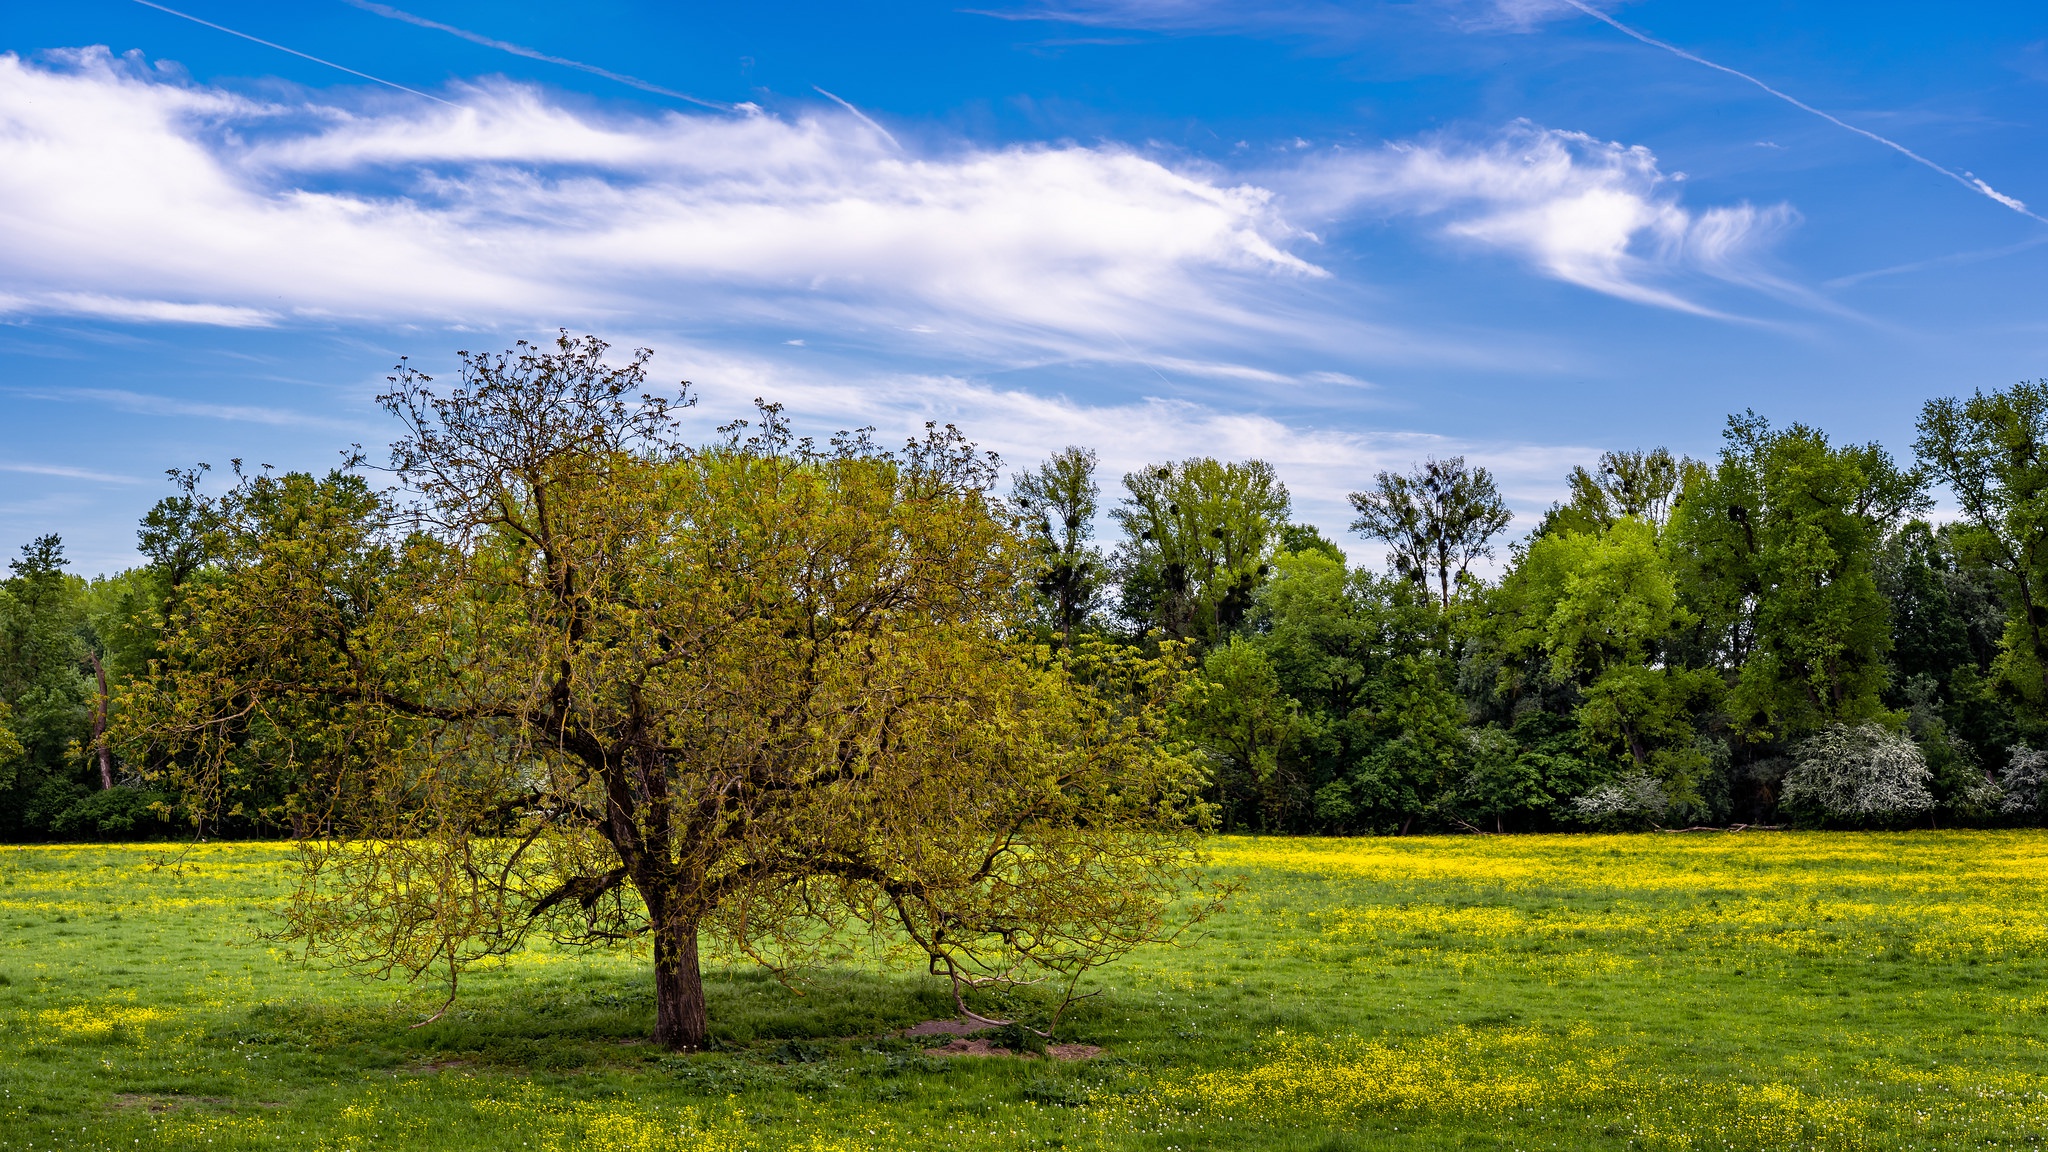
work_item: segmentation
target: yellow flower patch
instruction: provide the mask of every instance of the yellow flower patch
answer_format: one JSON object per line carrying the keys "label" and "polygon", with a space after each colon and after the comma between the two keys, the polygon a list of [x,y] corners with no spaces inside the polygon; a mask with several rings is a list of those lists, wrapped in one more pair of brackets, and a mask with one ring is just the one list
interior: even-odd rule
{"label": "yellow flower patch", "polygon": [[146,1025],[169,1019],[172,1014],[162,1009],[128,1005],[81,1005],[68,1008],[42,1010],[34,1017],[41,1027],[69,1039],[104,1039],[112,1037],[116,1030],[139,1030]]}

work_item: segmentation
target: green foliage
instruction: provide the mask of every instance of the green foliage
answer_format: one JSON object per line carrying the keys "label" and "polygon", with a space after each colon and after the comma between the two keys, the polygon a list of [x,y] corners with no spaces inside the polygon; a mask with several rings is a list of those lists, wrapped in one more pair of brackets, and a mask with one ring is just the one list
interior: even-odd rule
{"label": "green foliage", "polygon": [[1281,526],[1277,547],[1279,552],[1288,553],[1310,552],[1318,554],[1341,563],[1348,563],[1346,555],[1338,545],[1326,537],[1314,525],[1296,524],[1291,523]]}
{"label": "green foliage", "polygon": [[0,708],[7,735],[0,739],[0,835],[23,836],[52,831],[51,824],[87,794],[79,743],[89,733],[94,693],[83,664],[90,640],[84,580],[65,572],[62,544],[56,535],[35,539],[10,566],[11,576],[0,584]]}
{"label": "green foliage", "polygon": [[1462,456],[1446,460],[1428,459],[1406,474],[1383,471],[1376,475],[1373,489],[1350,493],[1349,500],[1358,515],[1351,530],[1386,544],[1396,573],[1426,587],[1434,576],[1440,607],[1449,608],[1455,586],[1464,584],[1472,561],[1492,555],[1491,539],[1506,528],[1512,518],[1489,471],[1482,467],[1468,467]]}
{"label": "green foliage", "polygon": [[1709,469],[1703,462],[1684,456],[1674,458],[1668,449],[1660,447],[1650,451],[1603,452],[1595,471],[1574,465],[1567,477],[1572,499],[1549,510],[1533,535],[1539,537],[1566,531],[1597,535],[1605,533],[1623,519],[1636,519],[1661,532],[1683,489],[1702,480]]}
{"label": "green foliage", "polygon": [[590,944],[652,937],[659,1043],[695,1050],[710,1040],[698,972],[700,934],[781,971],[816,961],[830,929],[852,922],[902,932],[911,954],[962,992],[1039,975],[1069,992],[1095,968],[1204,916],[1211,902],[1190,897],[1202,809],[1197,768],[1165,737],[1183,658],[1171,642],[1151,657],[1092,639],[1051,654],[1027,638],[1015,596],[1028,549],[989,492],[996,464],[946,427],[891,453],[854,434],[822,447],[796,436],[775,406],[701,447],[682,440],[679,403],[647,395],[643,351],[622,367],[605,363],[603,342],[564,336],[551,348],[465,356],[463,387],[444,391],[402,366],[385,404],[405,425],[392,466],[418,502],[398,506],[351,474],[252,476],[194,508],[211,566],[184,594],[152,674],[137,683],[119,720],[121,741],[201,817],[303,820],[302,878],[287,909],[289,940],[370,974],[457,978],[479,960],[513,951],[535,932]]}
{"label": "green foliage", "polygon": [[1127,537],[1117,554],[1122,614],[1141,632],[1154,627],[1170,637],[1206,645],[1218,643],[1244,622],[1287,518],[1290,504],[1287,490],[1266,461],[1224,462],[1201,457],[1171,464],[1150,466],[1124,476],[1125,498],[1110,514]]}
{"label": "green foliage", "polygon": [[1280,749],[1296,735],[1296,704],[1284,694],[1272,663],[1257,645],[1235,636],[1226,644],[1211,650],[1202,662],[1202,676],[1191,683],[1186,704],[1187,730],[1209,750],[1218,767],[1212,775],[1210,795],[1234,813],[1248,799],[1258,808],[1257,827],[1273,830],[1285,829],[1287,817],[1299,803],[1297,782],[1280,772]]}
{"label": "green foliage", "polygon": [[1094,477],[1096,454],[1091,450],[1069,446],[1031,472],[1020,474],[1014,479],[1012,503],[1021,518],[1033,568],[1030,581],[1039,620],[1050,636],[1064,643],[1087,622],[1096,607],[1110,573],[1102,551],[1091,544],[1100,491]]}
{"label": "green foliage", "polygon": [[1994,573],[2009,609],[1993,674],[2003,688],[2024,703],[2022,721],[2031,733],[2048,729],[2048,589],[2048,476],[2048,382],[2034,381],[1987,393],[1980,391],[1967,400],[1933,399],[1923,407],[1915,449],[1919,461],[1955,495],[1964,517],[1951,531],[1955,554],[1967,564]]}
{"label": "green foliage", "polygon": [[[1087,686],[1113,632],[1165,663],[1106,674],[1119,683],[1195,657],[1156,749],[1206,766],[1199,808],[1233,830],[1369,832],[1570,827],[1612,808],[1632,823],[1773,821],[1800,741],[1834,724],[1904,730],[1927,761],[1933,820],[1996,823],[2043,819],[2001,791],[2014,748],[2048,742],[2048,610],[2037,602],[2048,559],[2048,385],[2036,383],[1926,406],[1915,471],[1898,468],[1879,446],[1834,445],[1818,430],[1735,416],[1713,466],[1663,449],[1608,452],[1564,477],[1571,496],[1515,545],[1492,588],[1472,572],[1509,519],[1493,476],[1456,458],[1383,473],[1352,498],[1358,531],[1388,546],[1391,576],[1360,572],[1313,526],[1289,522],[1289,496],[1269,463],[1198,458],[1131,472],[1109,517],[1124,537],[1111,559],[1092,540],[1101,505],[1094,452],[1073,446],[1016,475],[1005,502],[976,487],[977,522],[1005,540],[991,552],[958,536],[945,563],[978,555],[1005,579],[974,592],[976,619]],[[335,824],[323,796],[350,757],[405,757],[506,670],[584,626],[568,605],[630,600],[593,618],[628,635],[576,673],[638,684],[647,634],[627,622],[684,601],[739,604],[726,640],[751,644],[738,678],[764,677],[752,698],[772,701],[794,681],[768,654],[815,624],[793,608],[846,593],[846,586],[779,599],[758,548],[801,537],[786,497],[814,510],[848,498],[881,523],[914,497],[864,436],[799,442],[772,406],[758,433],[734,424],[724,458],[665,433],[630,444],[598,434],[582,464],[476,485],[455,475],[513,444],[480,423],[436,430],[440,411],[412,410],[420,479],[455,503],[400,510],[349,473],[236,476],[225,494],[208,495],[205,465],[178,473],[137,534],[148,565],[86,582],[64,572],[55,537],[32,543],[0,589],[0,837],[95,836],[151,828],[167,807],[204,820],[208,834],[310,833]],[[271,660],[326,687],[211,700],[215,724],[150,697],[152,663],[233,681],[252,659]],[[466,764],[456,784],[480,797],[512,774],[509,737],[470,710],[461,739],[435,752]],[[1940,528],[1907,517],[1927,506],[1926,475],[1955,491],[1965,516]],[[917,465],[995,474],[937,430]],[[620,892],[600,850],[563,881]],[[530,524],[564,515],[592,525],[545,544]],[[580,344],[549,386],[599,368]],[[478,800],[475,828],[512,829],[517,819]],[[524,404],[502,380],[478,377],[482,398]],[[685,506],[709,517],[670,531],[655,522]],[[501,723],[532,716],[525,703],[498,701]],[[161,795],[140,790],[143,774],[180,785]],[[443,449],[464,462],[446,476],[431,471]],[[107,723],[128,737],[119,750],[95,735]],[[161,732],[128,714],[146,700]],[[576,573],[535,576],[567,555]],[[400,773],[408,789],[449,781]],[[449,593],[465,579],[498,591]],[[937,637],[922,617],[904,635]],[[501,374],[525,361],[477,361]],[[364,723],[367,707],[402,712]],[[237,628],[264,639],[235,648]]]}
{"label": "green foliage", "polygon": [[1891,644],[1889,608],[1875,581],[1873,561],[1885,534],[1905,514],[1928,506],[1921,474],[1898,469],[1880,445],[1832,446],[1823,433],[1800,425],[1774,432],[1761,417],[1731,417],[1721,460],[1713,473],[1684,494],[1670,524],[1689,606],[1700,616],[1709,647],[1740,674],[1726,704],[1735,730],[1761,739],[1790,738],[1833,723],[1855,724],[1888,717],[1881,698],[1887,679],[1885,656]]}
{"label": "green foliage", "polygon": [[[1271,779],[1282,785],[1264,794],[1257,825],[1270,828],[1395,829],[1425,813],[1465,759],[1464,707],[1450,687],[1451,667],[1435,648],[1441,615],[1426,593],[1410,582],[1373,576],[1317,550],[1278,555],[1270,582],[1260,591],[1253,613],[1251,638],[1241,647],[1260,654],[1280,692],[1297,706],[1291,728],[1275,750]],[[1225,798],[1226,821],[1239,811]]]}
{"label": "green foliage", "polygon": [[1671,794],[1695,799],[1701,766],[1695,745],[1699,724],[1720,700],[1722,681],[1713,669],[1686,669],[1667,659],[1672,638],[1698,621],[1679,601],[1673,565],[1659,546],[1653,524],[1627,515],[1594,533],[1558,528],[1536,538],[1490,600],[1491,615],[1479,625],[1504,662],[1500,675],[1509,691],[1521,688],[1516,678],[1527,673],[1569,689],[1579,701],[1575,713],[1585,745],[1624,758],[1636,772],[1649,772]]}

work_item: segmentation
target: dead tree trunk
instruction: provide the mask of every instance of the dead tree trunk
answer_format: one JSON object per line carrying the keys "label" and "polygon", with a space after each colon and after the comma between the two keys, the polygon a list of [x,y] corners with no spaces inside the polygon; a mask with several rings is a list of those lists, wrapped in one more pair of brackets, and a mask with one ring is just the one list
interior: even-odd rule
{"label": "dead tree trunk", "polygon": [[694,921],[686,922],[672,916],[662,916],[655,926],[656,1042],[674,1051],[699,1051],[708,1047],[708,1015],[699,961],[698,926]]}
{"label": "dead tree trunk", "polygon": [[97,679],[98,694],[92,716],[92,742],[96,752],[103,790],[114,788],[114,781],[110,751],[105,735],[107,726],[110,697],[108,681],[103,664],[97,654],[88,650],[87,655]]}

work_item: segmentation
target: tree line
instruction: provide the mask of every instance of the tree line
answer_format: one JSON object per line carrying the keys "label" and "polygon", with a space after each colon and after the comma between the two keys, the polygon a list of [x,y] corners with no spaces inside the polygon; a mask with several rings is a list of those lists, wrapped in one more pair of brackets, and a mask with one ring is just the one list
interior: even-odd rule
{"label": "tree line", "polygon": [[[1002,483],[992,462],[961,443],[926,447],[925,467],[952,452],[948,484],[986,496],[988,525],[1015,557],[989,569],[1009,582],[974,592],[1014,607],[1000,627],[1054,655],[1122,652],[1189,664],[1158,717],[1157,743],[1196,766],[1200,801],[1224,830],[1343,834],[1794,823],[1833,826],[2039,823],[2047,771],[2048,592],[2048,385],[2032,383],[1924,405],[1911,461],[1747,413],[1729,419],[1718,457],[1701,461],[1662,450],[1608,452],[1567,475],[1568,496],[1518,539],[1493,476],[1457,457],[1376,474],[1351,495],[1350,534],[1385,551],[1384,568],[1355,567],[1327,534],[1298,520],[1272,463],[1193,457],[1104,478],[1091,451],[1073,446]],[[241,474],[226,495],[209,495],[205,468],[181,471],[137,531],[144,565],[89,580],[68,571],[58,535],[25,544],[0,587],[0,836],[13,839],[145,836],[212,820],[213,834],[307,834],[334,816],[309,800],[308,773],[333,770],[322,742],[368,739],[321,709],[243,718],[209,776],[190,773],[199,751],[137,725],[198,722],[165,703],[166,680],[221,658],[194,637],[235,614],[250,636],[344,631],[390,591],[381,581],[427,533],[353,468],[328,474]],[[348,540],[385,558],[337,571],[317,565],[297,578],[341,581],[320,604],[245,582],[250,557]],[[751,437],[726,441],[728,459],[857,457],[873,448],[859,435],[820,449],[795,437],[773,407]],[[450,442],[428,407],[409,410],[414,490],[435,492]],[[441,619],[418,666],[472,660],[478,623]],[[633,564],[664,571],[705,540],[636,541]],[[814,574],[792,567],[755,591],[800,603]],[[807,532],[848,513],[828,500],[804,512]],[[733,474],[733,500],[766,478]],[[877,487],[866,499],[904,503],[904,493]],[[1957,514],[1930,520],[1937,493]],[[759,562],[736,544],[725,562]],[[762,671],[760,700],[782,681]]]}
{"label": "tree line", "polygon": [[[1122,537],[1104,548],[1089,536],[1104,497],[1091,452],[1070,448],[1016,480],[1011,498],[1041,559],[1033,595],[1046,641],[1096,632],[1134,643],[1172,637],[1199,654],[1200,675],[1181,704],[1181,734],[1201,749],[1221,827],[1245,831],[1354,834],[1792,823],[1835,827],[2039,823],[2048,766],[2048,434],[2048,385],[2032,383],[1924,405],[1911,464],[1899,464],[1879,444],[1839,444],[1811,426],[1776,427],[1752,412],[1729,418],[1717,459],[1697,460],[1661,449],[1607,452],[1566,476],[1569,494],[1518,540],[1493,476],[1457,457],[1379,473],[1351,497],[1351,532],[1384,548],[1385,570],[1351,566],[1332,539],[1291,517],[1288,494],[1267,462],[1190,459],[1125,474],[1109,518]],[[1936,492],[1951,493],[1960,515],[1931,522]],[[1479,579],[1475,562],[1499,558],[1498,578]]]}

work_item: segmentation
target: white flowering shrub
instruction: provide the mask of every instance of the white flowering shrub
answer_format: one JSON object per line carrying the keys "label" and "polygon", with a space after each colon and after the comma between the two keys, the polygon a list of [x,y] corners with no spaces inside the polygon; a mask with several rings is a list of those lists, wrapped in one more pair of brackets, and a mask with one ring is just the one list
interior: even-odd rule
{"label": "white flowering shrub", "polygon": [[1935,802],[1929,787],[1932,777],[1925,755],[1911,737],[1874,724],[1829,726],[1802,743],[1797,750],[1797,762],[1786,776],[1780,800],[1787,808],[1812,810],[1833,820],[1861,823],[1890,821],[1931,810]]}
{"label": "white flowering shrub", "polygon": [[1638,774],[1615,781],[1570,801],[1573,814],[1589,824],[1606,825],[1652,823],[1665,817],[1671,807],[1670,795],[1658,780],[1647,774]]}
{"label": "white flowering shrub", "polygon": [[2012,749],[2008,764],[2000,779],[2003,795],[2001,809],[2004,814],[2020,816],[2040,816],[2043,812],[2044,786],[2048,786],[2048,752],[2021,746]]}

